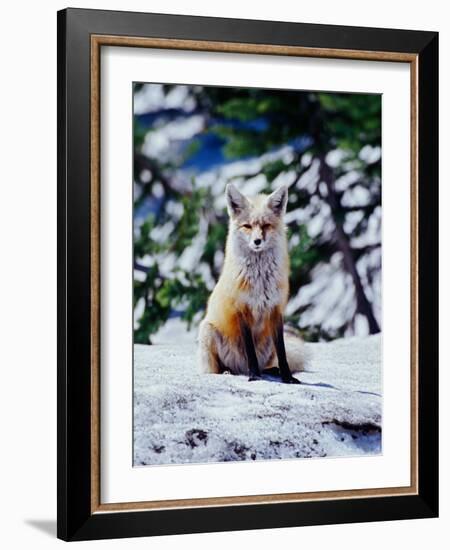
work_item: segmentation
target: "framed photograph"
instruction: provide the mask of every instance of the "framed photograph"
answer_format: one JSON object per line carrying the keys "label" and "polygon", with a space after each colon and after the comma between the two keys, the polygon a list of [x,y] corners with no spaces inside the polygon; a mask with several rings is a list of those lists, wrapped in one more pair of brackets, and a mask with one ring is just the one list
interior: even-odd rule
{"label": "framed photograph", "polygon": [[73,9],[58,12],[58,538],[77,540],[433,517],[438,515],[438,251],[438,34],[429,32]]}

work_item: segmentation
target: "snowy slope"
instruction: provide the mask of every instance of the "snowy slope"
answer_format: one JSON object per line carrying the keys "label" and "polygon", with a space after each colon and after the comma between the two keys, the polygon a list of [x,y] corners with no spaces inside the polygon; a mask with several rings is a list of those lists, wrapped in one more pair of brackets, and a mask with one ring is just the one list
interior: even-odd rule
{"label": "snowy slope", "polygon": [[298,375],[303,385],[289,385],[268,381],[249,382],[244,376],[198,374],[196,366],[196,344],[135,346],[134,381],[134,466],[154,464],[317,457],[372,454],[381,452],[381,336],[363,338],[349,338],[326,344],[306,344],[310,359],[307,371]]}

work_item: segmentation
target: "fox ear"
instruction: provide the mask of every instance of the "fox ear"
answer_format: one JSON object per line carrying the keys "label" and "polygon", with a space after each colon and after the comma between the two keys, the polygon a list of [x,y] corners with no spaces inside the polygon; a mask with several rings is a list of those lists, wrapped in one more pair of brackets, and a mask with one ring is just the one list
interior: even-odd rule
{"label": "fox ear", "polygon": [[288,196],[288,190],[287,186],[282,186],[268,196],[267,203],[269,207],[275,214],[280,215],[284,214],[286,208]]}
{"label": "fox ear", "polygon": [[239,192],[233,184],[228,184],[226,187],[226,197],[228,209],[230,216],[235,216],[239,214],[243,211],[248,207],[248,202],[245,196]]}

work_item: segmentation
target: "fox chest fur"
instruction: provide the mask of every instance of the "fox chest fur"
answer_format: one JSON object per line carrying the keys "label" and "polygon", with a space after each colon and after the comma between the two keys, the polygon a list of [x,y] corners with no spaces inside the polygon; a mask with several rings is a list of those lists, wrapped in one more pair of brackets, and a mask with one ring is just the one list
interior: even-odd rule
{"label": "fox chest fur", "polygon": [[260,321],[264,316],[275,308],[284,308],[287,293],[288,279],[287,273],[288,269],[286,259],[281,257],[280,251],[269,250],[261,254],[254,254],[244,259],[242,259],[238,267],[236,300],[237,306],[244,305],[249,309],[255,322]]}

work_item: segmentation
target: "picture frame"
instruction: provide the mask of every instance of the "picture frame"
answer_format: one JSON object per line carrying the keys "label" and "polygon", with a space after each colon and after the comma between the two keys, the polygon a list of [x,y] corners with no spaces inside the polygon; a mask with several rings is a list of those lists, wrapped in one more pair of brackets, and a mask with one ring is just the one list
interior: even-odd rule
{"label": "picture frame", "polygon": [[[438,33],[432,32],[368,28],[78,9],[66,9],[58,12],[58,443],[58,537],[64,540],[80,540],[282,527],[436,517],[438,513],[438,120]],[[107,46],[223,53],[354,60],[408,64],[410,68],[410,113],[411,303],[410,326],[411,348],[411,455],[410,486],[302,493],[268,494],[164,501],[124,502],[113,505],[101,503],[100,364],[100,269],[100,219],[102,215],[100,195],[100,51]]]}

